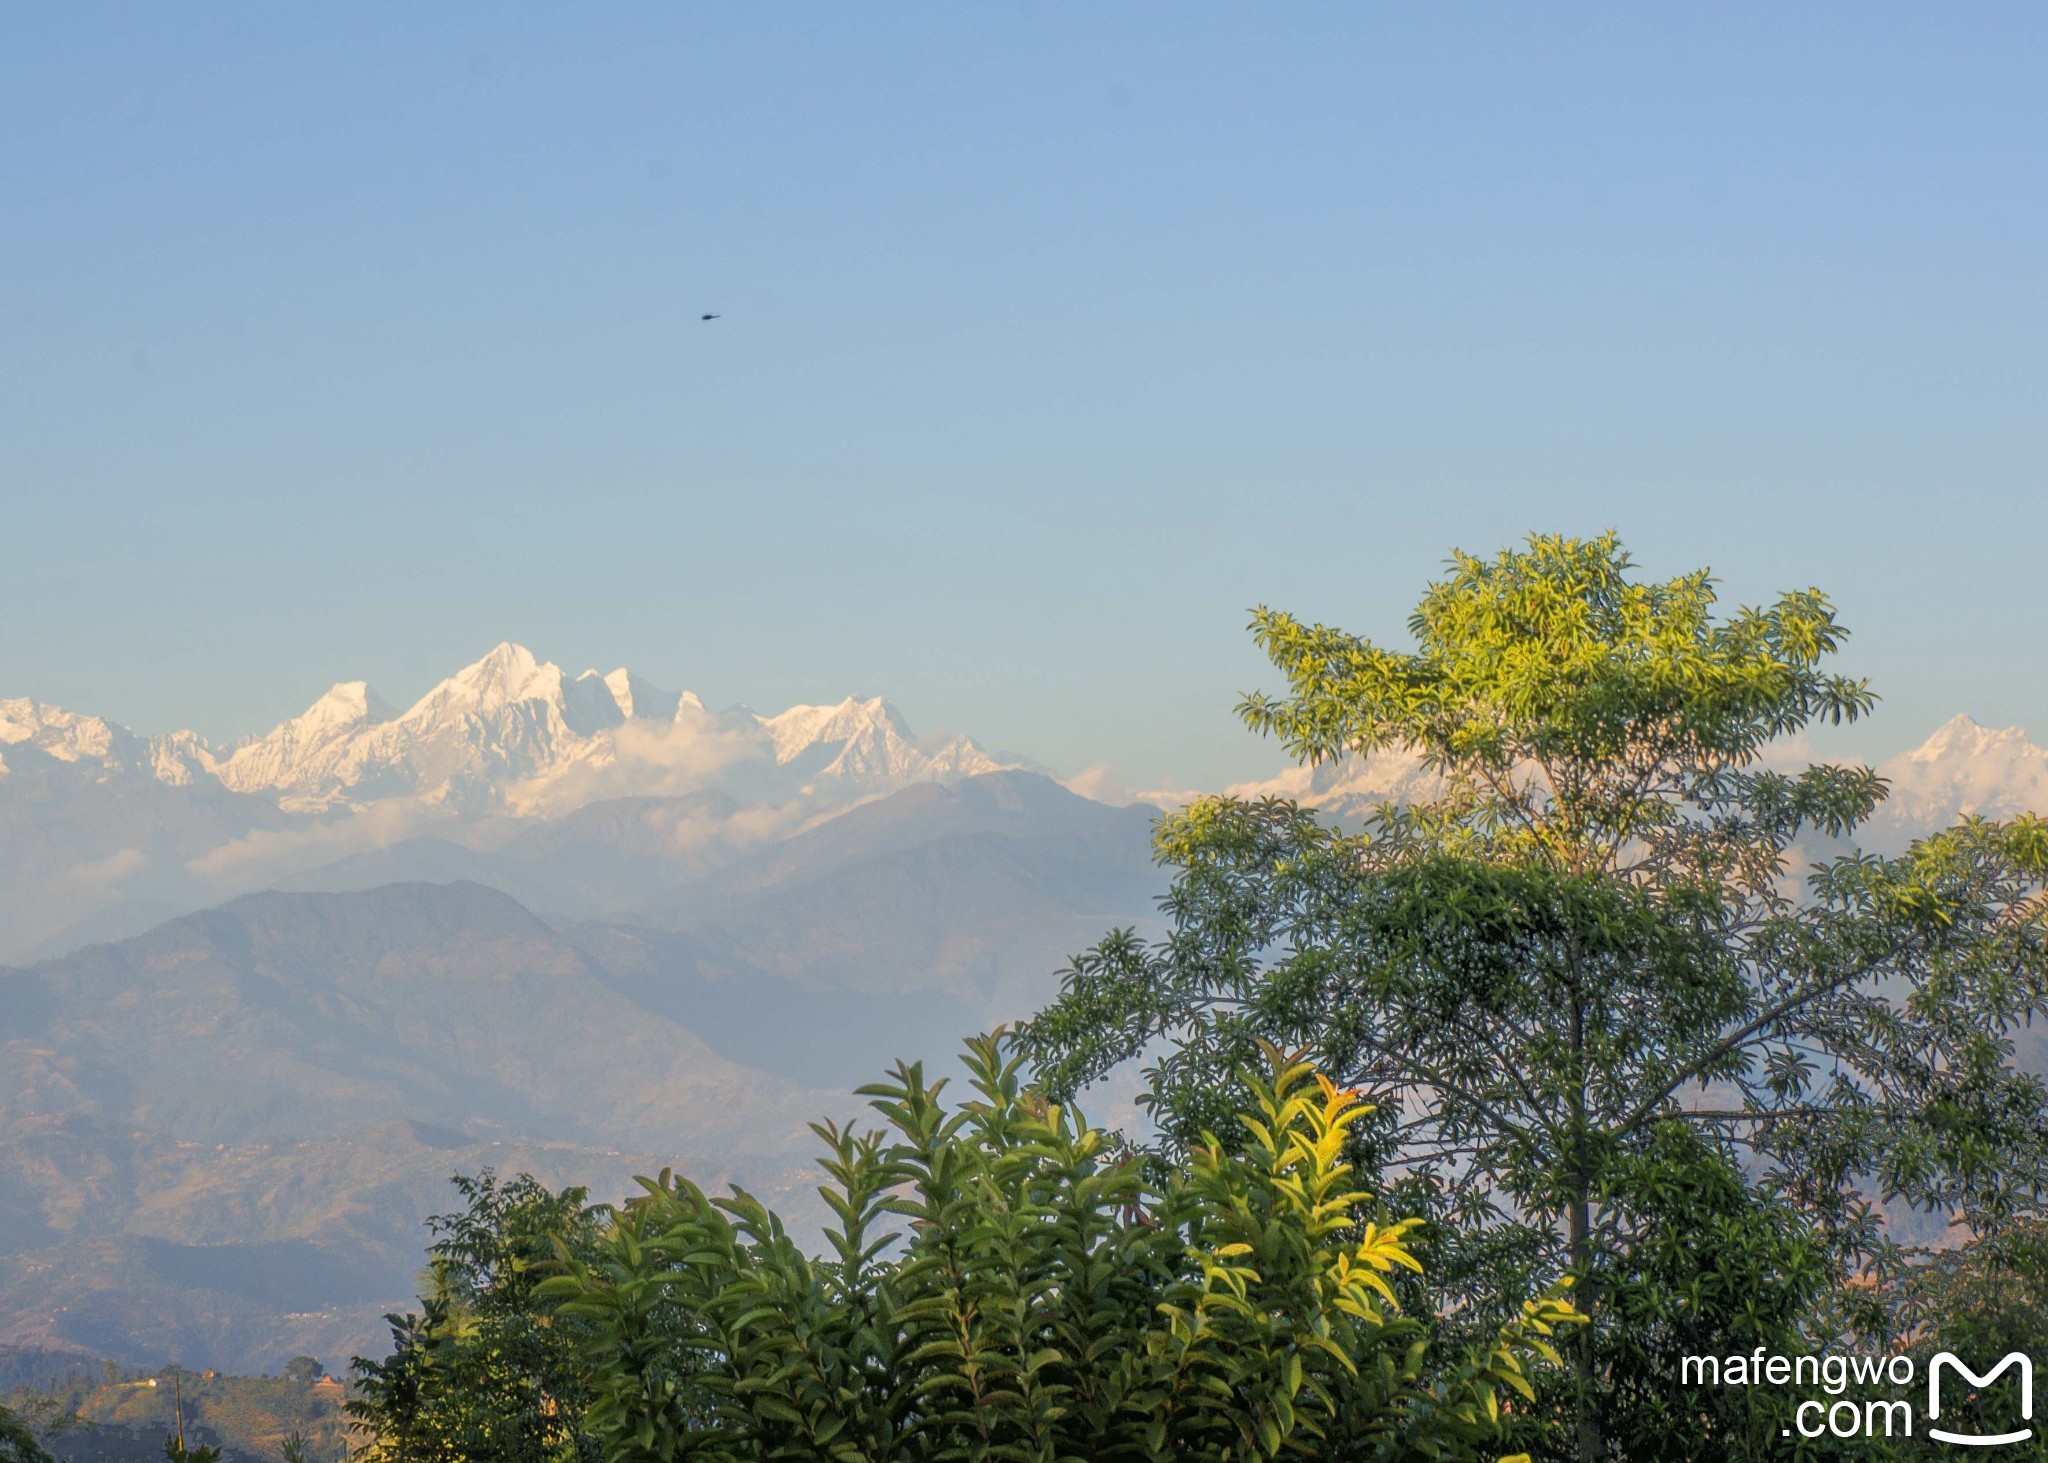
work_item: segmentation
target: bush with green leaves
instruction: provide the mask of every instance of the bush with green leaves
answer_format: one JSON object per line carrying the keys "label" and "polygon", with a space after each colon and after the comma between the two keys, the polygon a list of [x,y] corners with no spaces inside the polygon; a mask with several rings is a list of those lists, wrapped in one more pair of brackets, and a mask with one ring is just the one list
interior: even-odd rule
{"label": "bush with green leaves", "polygon": [[1365,1110],[1356,1097],[1271,1051],[1264,1073],[1246,1074],[1248,1145],[1198,1144],[1163,1182],[1071,1111],[1024,1089],[1019,1058],[997,1037],[969,1044],[973,1098],[951,1109],[919,1066],[898,1066],[888,1082],[863,1089],[887,1127],[864,1133],[825,1123],[829,1254],[814,1260],[771,1212],[743,1191],[718,1199],[667,1173],[621,1209],[587,1256],[564,1250],[566,1273],[542,1286],[560,1325],[575,1327],[593,1375],[586,1425],[620,1463],[800,1459],[925,1463],[941,1460],[1081,1460],[1454,1459],[1498,1456],[1505,1400],[1532,1398],[1526,1364],[1552,1355],[1546,1336],[1574,1313],[1555,1295],[1530,1301],[1499,1334],[1425,1384],[1419,1326],[1396,1315],[1388,1276],[1413,1266],[1405,1222],[1372,1222],[1341,1153]]}

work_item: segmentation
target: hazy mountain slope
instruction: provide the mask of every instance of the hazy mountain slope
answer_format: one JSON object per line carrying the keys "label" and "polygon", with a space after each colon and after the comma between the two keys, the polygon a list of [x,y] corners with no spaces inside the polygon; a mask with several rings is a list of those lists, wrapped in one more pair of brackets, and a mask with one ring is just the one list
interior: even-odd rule
{"label": "hazy mountain slope", "polygon": [[95,718],[77,718],[26,702],[0,702],[0,958],[59,939],[72,927],[126,904],[143,910],[99,925],[122,934],[156,921],[164,911],[209,901],[206,883],[186,867],[191,859],[287,821],[286,816],[264,798],[243,797],[204,777],[160,778],[147,745]]}
{"label": "hazy mountain slope", "polygon": [[[620,1195],[634,1173],[652,1172],[675,1157],[669,1153],[611,1153],[568,1145],[470,1141],[420,1125],[391,1123],[320,1142],[214,1146],[142,1134],[91,1132],[72,1134],[64,1156],[90,1166],[89,1185],[38,1184],[56,1209],[50,1234],[0,1253],[0,1332],[17,1343],[82,1350],[147,1365],[168,1359],[253,1372],[274,1371],[289,1356],[309,1353],[335,1362],[357,1352],[380,1354],[389,1344],[381,1315],[410,1303],[425,1244],[422,1217],[452,1207],[448,1175],[488,1167],[536,1173],[551,1183],[588,1182],[602,1195]],[[706,1170],[757,1182],[800,1209],[795,1173],[780,1177],[706,1158]],[[0,1165],[13,1173],[30,1141],[10,1125],[0,1126]]]}
{"label": "hazy mountain slope", "polygon": [[1039,843],[1067,842],[1079,852],[1098,845],[1126,847],[1135,839],[1149,848],[1151,808],[1116,808],[1076,795],[1047,776],[1025,771],[998,771],[943,784],[923,784],[869,801],[817,822],[736,864],[705,885],[701,897],[712,904],[740,892],[816,877],[848,864],[910,849],[948,835],[984,832]]}
{"label": "hazy mountain slope", "polygon": [[1013,772],[884,796],[689,878],[691,852],[744,809],[714,796],[595,804],[569,817],[521,824],[489,852],[416,843],[409,852],[559,886],[598,855],[707,893],[672,931],[591,922],[557,931],[504,893],[469,882],[250,895],[133,937],[0,974],[0,1328],[23,1340],[250,1368],[374,1343],[377,1314],[403,1299],[419,1259],[422,1217],[447,1204],[446,1175],[494,1162],[623,1191],[628,1176],[677,1162],[713,1185],[735,1179],[782,1200],[801,1223],[815,1207],[802,1176],[814,1152],[808,1119],[858,1111],[849,1091],[900,1056],[945,1066],[966,1033],[1037,1006],[1066,955],[1150,906],[1149,812],[1092,804],[1035,775]]}
{"label": "hazy mountain slope", "polygon": [[557,818],[499,819],[470,831],[480,847],[441,837],[410,838],[284,877],[274,887],[291,890],[361,890],[392,882],[469,880],[502,890],[554,920],[587,920],[632,911],[804,820],[801,812],[751,808],[722,793],[706,790],[684,796],[612,799],[589,804]]}
{"label": "hazy mountain slope", "polygon": [[741,896],[720,913],[694,918],[688,927],[715,955],[781,976],[808,989],[891,993],[933,991],[946,993],[995,1018],[1015,1019],[1055,991],[1054,972],[1070,954],[1102,936],[1110,925],[1144,922],[1150,864],[1120,867],[1106,860],[1068,867],[1048,853],[987,832],[953,835],[802,881]]}
{"label": "hazy mountain slope", "polygon": [[269,887],[280,892],[361,892],[391,884],[474,882],[518,896],[513,889],[507,888],[488,854],[447,837],[423,836],[400,840],[388,846],[359,853],[277,878]]}
{"label": "hazy mountain slope", "polygon": [[498,891],[454,885],[388,887],[361,894],[261,894],[134,938],[0,975],[0,1328],[13,1339],[72,1343],[143,1359],[185,1346],[185,1361],[275,1366],[274,1344],[331,1355],[374,1330],[375,1314],[405,1297],[419,1261],[422,1216],[447,1205],[446,1176],[492,1162],[598,1181],[616,1195],[632,1173],[680,1161],[696,1172],[789,1194],[812,1149],[807,1120],[854,1106],[840,1093],[806,1089],[723,1058],[676,1021],[636,1003],[587,955]]}
{"label": "hazy mountain slope", "polygon": [[[1117,923],[1144,922],[1165,882],[1150,858],[1150,808],[1113,808],[1084,799],[1037,773],[1000,771],[948,784],[921,784],[818,818],[779,838],[773,813],[706,792],[688,798],[607,800],[558,819],[526,820],[497,847],[478,851],[443,840],[412,840],[294,876],[292,888],[362,888],[390,878],[469,879],[501,889],[553,918],[604,921],[694,935],[679,963],[681,989],[728,987],[715,1010],[762,1009],[733,995],[733,972],[814,993],[853,992],[878,998],[944,992],[952,999],[913,1029],[956,1038],[972,1023],[1014,1018],[1049,993],[1064,958]],[[786,1054],[773,1042],[755,1045],[759,1061],[778,1071]],[[732,1026],[715,1015],[705,1018],[720,1032]]]}
{"label": "hazy mountain slope", "polygon": [[977,1004],[941,991],[872,994],[806,986],[784,976],[765,973],[709,948],[693,935],[608,924],[588,924],[565,930],[565,937],[586,948],[617,990],[648,1010],[683,1024],[725,1058],[775,1073],[788,1081],[849,1090],[874,1079],[897,1057],[939,1063],[950,1059],[963,1037],[992,1023]]}
{"label": "hazy mountain slope", "polygon": [[0,1000],[9,1012],[0,1093],[9,1109],[118,1117],[175,1137],[215,1143],[316,1136],[397,1116],[486,1131],[509,1127],[528,1137],[620,1144],[668,1139],[674,1112],[700,1107],[696,1131],[706,1141],[753,1130],[781,1115],[791,1136],[800,1131],[805,1109],[762,1096],[754,1080],[674,1024],[656,1021],[601,980],[586,956],[506,896],[473,884],[390,886],[362,894],[254,895],[112,946],[97,946],[0,979]]}
{"label": "hazy mountain slope", "polygon": [[1036,774],[1013,772],[906,790],[849,811],[709,875],[636,914],[648,926],[688,931],[711,958],[772,974],[810,990],[895,995],[917,991],[944,992],[986,1023],[1025,1016],[1056,989],[1055,971],[1114,924],[1146,923],[1165,881],[1150,854],[1151,809],[1117,809],[1089,801]]}

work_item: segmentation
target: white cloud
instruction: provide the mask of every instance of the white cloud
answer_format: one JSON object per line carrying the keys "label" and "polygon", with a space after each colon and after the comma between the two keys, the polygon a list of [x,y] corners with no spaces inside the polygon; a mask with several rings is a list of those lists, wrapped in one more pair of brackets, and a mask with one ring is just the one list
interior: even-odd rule
{"label": "white cloud", "polygon": [[256,830],[188,861],[186,868],[197,877],[246,888],[283,874],[357,854],[387,847],[404,839],[452,827],[459,821],[447,810],[410,798],[392,798],[373,803],[348,813],[328,816],[295,827]]}
{"label": "white cloud", "polygon": [[512,785],[505,790],[506,806],[519,814],[559,815],[594,801],[625,796],[654,797],[683,795],[709,787],[717,776],[744,762],[767,759],[766,747],[760,737],[740,731],[676,723],[629,721],[601,735],[592,753],[560,769]]}
{"label": "white cloud", "polygon": [[1132,790],[1108,764],[1098,764],[1062,781],[1062,785],[1078,795],[1113,806],[1149,805],[1164,810],[1176,810],[1204,794],[1201,790],[1175,789]]}
{"label": "white cloud", "polygon": [[140,849],[127,848],[102,859],[84,862],[67,869],[53,881],[59,887],[95,892],[104,892],[147,865],[148,858]]}
{"label": "white cloud", "polygon": [[1128,790],[1119,776],[1106,764],[1097,764],[1063,780],[1062,786],[1082,797],[1121,807],[1130,801]]}

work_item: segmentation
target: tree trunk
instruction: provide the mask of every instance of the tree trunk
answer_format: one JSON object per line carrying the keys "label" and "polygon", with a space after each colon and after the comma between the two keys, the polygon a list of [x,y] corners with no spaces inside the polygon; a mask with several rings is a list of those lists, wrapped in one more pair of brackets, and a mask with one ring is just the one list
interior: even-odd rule
{"label": "tree trunk", "polygon": [[1602,1463],[1606,1455],[1600,1417],[1595,1401],[1596,1361],[1591,1311],[1594,1301],[1591,1284],[1590,1203],[1585,1193],[1583,1165],[1579,1170],[1579,1181],[1568,1208],[1568,1222],[1573,1271],[1580,1281],[1580,1294],[1574,1298],[1589,1319],[1576,1329],[1573,1352],[1575,1378],[1574,1411],[1578,1463]]}
{"label": "tree trunk", "polygon": [[1571,1267],[1575,1278],[1576,1302],[1587,1318],[1578,1328],[1573,1350],[1575,1366],[1574,1413],[1578,1463],[1604,1463],[1604,1439],[1595,1398],[1596,1362],[1592,1313],[1597,1301],[1594,1284],[1590,1213],[1591,1159],[1588,1144],[1587,1074],[1584,994],[1577,980],[1577,950],[1574,944],[1571,1032],[1575,1075],[1571,1092],[1572,1116],[1569,1197],[1567,1217]]}

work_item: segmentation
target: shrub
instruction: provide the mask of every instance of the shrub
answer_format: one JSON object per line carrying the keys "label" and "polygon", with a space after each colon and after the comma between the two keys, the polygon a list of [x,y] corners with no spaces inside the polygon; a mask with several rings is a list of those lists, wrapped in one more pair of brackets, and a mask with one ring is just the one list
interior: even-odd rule
{"label": "shrub", "polygon": [[1556,1296],[1529,1303],[1493,1343],[1423,1385],[1421,1328],[1397,1315],[1388,1275],[1413,1265],[1406,1222],[1371,1223],[1341,1153],[1364,1109],[1356,1097],[1269,1048],[1267,1075],[1249,1077],[1251,1143],[1236,1151],[1203,1143],[1163,1182],[1071,1112],[1026,1091],[1002,1037],[972,1041],[966,1057],[975,1097],[952,1110],[915,1064],[862,1091],[886,1123],[880,1132],[818,1124],[831,1183],[820,1191],[836,1218],[825,1259],[809,1258],[776,1216],[744,1191],[717,1200],[668,1172],[617,1213],[584,1255],[562,1249],[563,1274],[540,1287],[561,1325],[573,1326],[592,1377],[585,1426],[614,1460],[1034,1460],[1379,1459],[1476,1457],[1501,1435],[1501,1389],[1531,1396],[1524,1360],[1552,1354],[1544,1337],[1574,1313]]}

